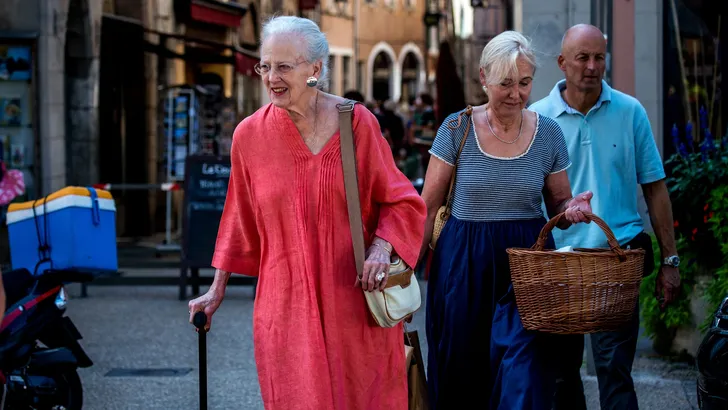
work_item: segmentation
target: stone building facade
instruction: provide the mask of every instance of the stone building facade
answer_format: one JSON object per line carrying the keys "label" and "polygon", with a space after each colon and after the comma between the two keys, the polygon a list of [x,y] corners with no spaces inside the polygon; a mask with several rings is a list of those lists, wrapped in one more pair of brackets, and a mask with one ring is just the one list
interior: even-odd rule
{"label": "stone building facade", "polygon": [[0,45],[6,54],[2,57],[7,60],[15,50],[29,49],[29,78],[14,82],[12,74],[7,80],[0,80],[0,100],[19,102],[22,119],[14,125],[0,125],[0,134],[12,152],[5,147],[5,154],[10,153],[9,166],[23,170],[27,187],[26,198],[31,199],[47,194],[70,184],[81,185],[93,183],[98,175],[98,145],[99,137],[97,123],[99,60],[102,5],[100,0],[7,0],[0,3]]}

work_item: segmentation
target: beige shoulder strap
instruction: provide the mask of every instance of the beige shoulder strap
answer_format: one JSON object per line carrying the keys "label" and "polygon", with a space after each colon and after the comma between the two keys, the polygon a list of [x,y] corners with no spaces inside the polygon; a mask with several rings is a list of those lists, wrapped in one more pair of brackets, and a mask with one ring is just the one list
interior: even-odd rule
{"label": "beige shoulder strap", "polygon": [[455,130],[459,128],[464,117],[467,117],[467,121],[465,131],[456,157],[455,162],[451,176],[448,192],[446,198],[446,206],[445,213],[449,216],[452,202],[452,193],[456,178],[456,173],[459,160],[468,137],[471,121],[470,117],[472,114],[472,106],[468,105],[465,111],[462,112],[457,118],[457,122],[451,120],[447,125],[450,129]]}
{"label": "beige shoulder strap", "polygon": [[361,277],[363,273],[363,267],[365,260],[365,249],[361,210],[359,195],[355,151],[355,145],[353,136],[352,115],[355,105],[354,101],[348,100],[344,103],[336,104],[339,111],[340,135],[340,143],[348,214],[354,252],[356,267],[358,276]]}

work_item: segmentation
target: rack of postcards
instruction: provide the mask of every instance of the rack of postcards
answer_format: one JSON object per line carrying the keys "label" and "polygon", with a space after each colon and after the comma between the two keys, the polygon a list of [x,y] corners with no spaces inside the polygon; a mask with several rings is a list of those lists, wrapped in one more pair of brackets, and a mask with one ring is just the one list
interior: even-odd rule
{"label": "rack of postcards", "polygon": [[[181,183],[185,177],[185,164],[187,156],[199,153],[199,121],[198,117],[200,101],[200,96],[205,92],[195,87],[191,87],[182,85],[160,89],[159,115],[160,120],[160,141],[159,145],[160,183]],[[172,243],[172,192],[168,189],[165,193],[166,198],[165,223],[165,242],[157,247],[158,250],[179,250],[179,244]],[[181,226],[181,212],[178,212],[178,230]]]}
{"label": "rack of postcards", "polygon": [[160,158],[163,165],[163,174],[164,182],[184,181],[185,157],[199,152],[199,121],[198,117],[199,107],[199,92],[193,88],[180,86],[167,89],[162,95],[161,107],[162,129],[160,135],[164,137],[161,145],[163,149]]}

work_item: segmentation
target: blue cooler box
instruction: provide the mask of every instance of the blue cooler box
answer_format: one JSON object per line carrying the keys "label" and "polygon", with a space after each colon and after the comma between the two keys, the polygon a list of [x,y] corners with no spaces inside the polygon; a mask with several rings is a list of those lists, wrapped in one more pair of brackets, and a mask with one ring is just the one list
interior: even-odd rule
{"label": "blue cooler box", "polygon": [[26,268],[33,274],[39,275],[48,269],[63,270],[80,270],[100,273],[118,270],[116,235],[116,212],[114,200],[108,191],[79,187],[67,187],[43,198],[33,201],[9,204],[7,219],[12,267],[15,269]]}

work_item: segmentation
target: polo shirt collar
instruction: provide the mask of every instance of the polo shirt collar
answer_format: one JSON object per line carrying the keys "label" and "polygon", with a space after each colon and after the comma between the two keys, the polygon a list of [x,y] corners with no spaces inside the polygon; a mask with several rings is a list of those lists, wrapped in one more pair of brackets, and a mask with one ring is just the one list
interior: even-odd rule
{"label": "polo shirt collar", "polygon": [[[564,113],[571,114],[578,114],[577,110],[569,106],[563,98],[561,93],[566,87],[565,79],[558,81],[551,91],[549,95],[551,110],[551,117],[555,118]],[[599,109],[603,103],[611,101],[612,89],[605,80],[602,80],[602,90],[593,110]]]}

